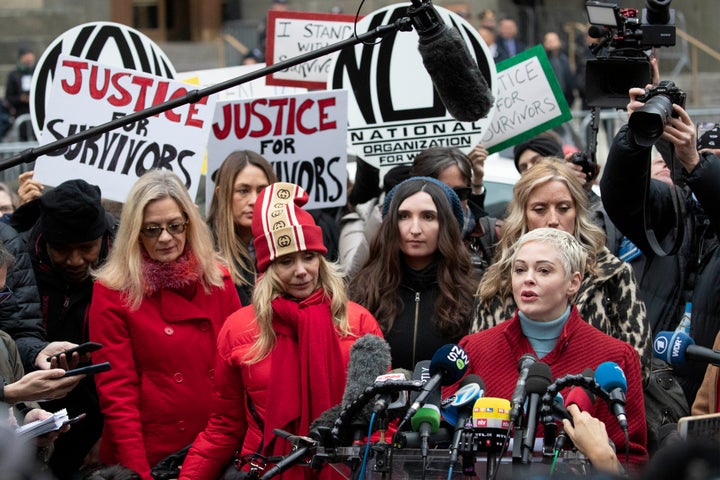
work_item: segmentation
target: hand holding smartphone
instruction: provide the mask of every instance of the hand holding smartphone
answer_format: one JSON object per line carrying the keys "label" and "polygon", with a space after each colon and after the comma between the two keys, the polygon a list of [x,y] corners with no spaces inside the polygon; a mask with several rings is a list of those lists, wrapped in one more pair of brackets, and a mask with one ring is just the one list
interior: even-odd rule
{"label": "hand holding smartphone", "polygon": [[87,353],[90,353],[99,350],[103,345],[99,343],[95,342],[85,342],[73,348],[66,350],[63,352],[47,357],[47,361],[51,362],[54,357],[59,361],[59,357],[64,354],[69,360],[73,353],[77,352],[81,356]]}
{"label": "hand holding smartphone", "polygon": [[68,377],[78,375],[90,375],[110,370],[111,366],[110,362],[103,362],[103,363],[86,366],[66,371],[63,377]]}

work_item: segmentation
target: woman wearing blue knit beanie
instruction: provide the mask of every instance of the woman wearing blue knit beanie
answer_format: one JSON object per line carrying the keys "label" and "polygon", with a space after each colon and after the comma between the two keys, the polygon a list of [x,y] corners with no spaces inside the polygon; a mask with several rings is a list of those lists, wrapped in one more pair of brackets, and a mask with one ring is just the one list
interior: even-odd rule
{"label": "woman wearing blue knit beanie", "polygon": [[455,343],[469,331],[475,287],[471,274],[472,270],[469,253],[462,242],[461,233],[464,217],[460,200],[453,190],[438,180],[427,177],[412,177],[393,188],[387,195],[382,209],[383,220],[377,233],[370,245],[369,259],[348,286],[350,298],[365,307],[375,316],[391,348],[393,368],[413,369],[418,361],[429,360],[438,348],[447,343]]}

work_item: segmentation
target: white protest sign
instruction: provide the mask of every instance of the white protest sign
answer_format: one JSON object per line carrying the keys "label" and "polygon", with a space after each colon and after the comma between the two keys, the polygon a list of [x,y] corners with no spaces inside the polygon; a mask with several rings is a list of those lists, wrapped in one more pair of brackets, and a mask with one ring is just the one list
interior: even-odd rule
{"label": "white protest sign", "polygon": [[[157,115],[82,141],[41,157],[36,160],[34,178],[44,184],[56,186],[67,180],[81,178],[100,187],[104,198],[124,202],[129,189],[142,174],[153,168],[162,168],[174,171],[185,184],[192,198],[196,195],[201,172],[202,162],[215,105],[215,98],[203,97],[199,102],[181,106]],[[42,145],[114,119],[164,102],[170,99],[183,97],[188,92],[188,85],[137,71],[108,66],[71,56],[61,55],[56,66],[44,129],[39,140]]]}
{"label": "white protest sign", "polygon": [[498,91],[495,97],[496,109],[482,142],[490,153],[497,152],[563,123],[573,117],[542,45],[538,45],[498,64]]}
{"label": "white protest sign", "polygon": [[168,78],[175,78],[175,71],[171,61],[158,45],[140,31],[119,23],[99,21],[75,26],[58,36],[45,50],[39,59],[33,74],[30,104],[33,126],[36,137],[40,138],[45,124],[46,110],[49,106],[49,95],[54,76],[54,71],[59,55],[65,54],[113,66],[131,69]]}
{"label": "white protest sign", "polygon": [[320,91],[289,96],[218,102],[208,144],[208,161],[206,181],[206,205],[210,205],[211,197],[214,187],[212,176],[229,154],[238,150],[252,150],[262,155],[272,164],[279,180],[299,185],[307,191],[309,196],[308,208],[312,209],[346,205],[347,159],[346,145],[347,133],[347,91]]}
{"label": "white protest sign", "polygon": [[[265,63],[254,64],[212,69],[179,72],[176,76],[178,80],[195,85],[199,88],[204,88],[216,85],[254,72],[265,67]],[[261,77],[218,92],[216,96],[218,101],[222,101],[249,98],[258,98],[307,92],[307,88],[268,85],[265,81],[266,77]]]}
{"label": "white protest sign", "polygon": [[[268,12],[268,29],[266,51],[266,60],[269,65],[275,64],[327,46],[352,37],[354,28],[355,16],[321,13],[272,11]],[[325,89],[331,66],[338,53],[333,53],[297,65],[270,75],[266,78],[269,85],[280,85],[318,89]]]}
{"label": "white protest sign", "polygon": [[[449,115],[433,86],[431,78],[425,69],[418,48],[418,34],[414,30],[409,32],[401,31],[386,35],[378,44],[370,42],[343,49],[332,68],[327,88],[348,90],[350,94],[348,106],[349,140],[351,151],[367,162],[382,169],[411,163],[418,152],[431,147],[455,147],[467,153],[480,142],[493,114],[494,106],[487,117],[474,122],[459,122]],[[470,54],[476,61],[481,72],[494,95],[496,88],[496,71],[493,58],[476,29],[458,15],[437,5],[435,9],[448,27],[457,29]],[[395,4],[370,13],[359,22],[357,28],[359,35],[377,26],[391,24],[407,14],[408,4]]]}

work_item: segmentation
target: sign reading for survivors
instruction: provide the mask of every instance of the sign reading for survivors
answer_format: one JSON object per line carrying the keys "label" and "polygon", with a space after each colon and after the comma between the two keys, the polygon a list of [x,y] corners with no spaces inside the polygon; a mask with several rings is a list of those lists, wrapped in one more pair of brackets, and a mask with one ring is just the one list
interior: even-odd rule
{"label": "sign reading for survivors", "polygon": [[[473,122],[459,122],[450,117],[435,90],[418,51],[418,33],[412,32],[391,32],[377,44],[362,44],[342,50],[334,64],[327,88],[348,90],[350,94],[348,106],[348,141],[354,153],[369,163],[381,168],[410,163],[420,151],[434,146],[456,147],[468,153],[481,140],[494,113],[494,107],[486,118]],[[497,76],[493,59],[477,30],[458,15],[438,6],[434,7],[448,27],[457,29],[494,95],[497,88]],[[357,29],[360,34],[382,25],[391,24],[407,14],[408,3],[392,5],[368,14],[358,24]]]}
{"label": "sign reading for survivors", "polygon": [[347,180],[347,92],[338,90],[265,98],[218,102],[208,144],[208,160],[206,186],[207,197],[206,205],[210,205],[214,185],[212,176],[229,154],[238,150],[251,150],[259,153],[271,163],[279,180],[299,185],[309,193],[309,209],[346,205],[345,187]]}
{"label": "sign reading for survivors", "polygon": [[[174,171],[185,184],[192,198],[196,196],[206,144],[215,106],[215,97],[203,97],[199,102],[181,106],[157,115],[79,142],[37,159],[34,178],[45,185],[56,186],[69,179],[82,178],[100,187],[104,198],[124,202],[128,191],[138,178],[150,169],[162,168]],[[45,123],[39,142],[43,145],[87,129],[187,94],[188,84],[132,70],[114,67],[66,55],[60,55],[53,80]]]}
{"label": "sign reading for survivors", "polygon": [[498,64],[498,89],[495,99],[496,110],[482,142],[491,154],[521,142],[571,119],[572,115],[550,63],[542,46],[538,45]]}
{"label": "sign reading for survivors", "polygon": [[[346,15],[300,12],[271,11],[268,14],[268,29],[266,49],[266,60],[269,65],[297,57],[349,38],[353,36],[355,16]],[[325,89],[330,70],[330,66],[338,54],[334,53],[317,58],[269,75],[266,79],[268,85],[299,87],[311,89]]]}

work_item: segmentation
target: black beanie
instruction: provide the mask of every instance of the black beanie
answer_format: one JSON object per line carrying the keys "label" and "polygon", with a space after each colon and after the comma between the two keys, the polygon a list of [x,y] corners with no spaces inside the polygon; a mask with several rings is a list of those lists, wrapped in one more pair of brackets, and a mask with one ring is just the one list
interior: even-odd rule
{"label": "black beanie", "polygon": [[515,166],[518,171],[521,171],[518,164],[520,155],[528,149],[538,153],[541,157],[553,157],[564,158],[562,146],[556,141],[546,136],[538,136],[530,139],[515,146],[513,152]]}
{"label": "black beanie", "polygon": [[108,228],[105,210],[101,203],[101,192],[98,186],[88,184],[83,180],[78,179],[67,181],[40,197],[40,211],[41,233],[48,243],[56,245],[64,245],[91,241],[101,237]]}

